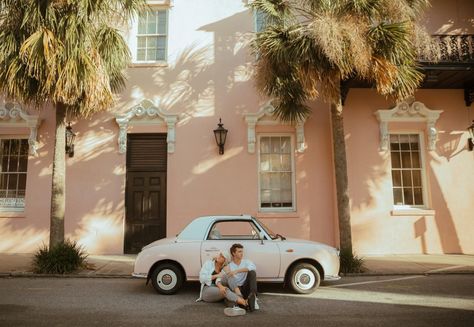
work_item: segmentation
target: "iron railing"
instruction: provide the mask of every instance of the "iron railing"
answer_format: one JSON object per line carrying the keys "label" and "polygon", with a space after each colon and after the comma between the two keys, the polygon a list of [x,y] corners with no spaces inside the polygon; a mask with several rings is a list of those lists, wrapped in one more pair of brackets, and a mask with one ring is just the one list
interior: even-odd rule
{"label": "iron railing", "polygon": [[441,63],[474,63],[474,35],[470,34],[465,34],[461,35],[433,35],[432,37],[435,39],[438,46],[438,61]]}

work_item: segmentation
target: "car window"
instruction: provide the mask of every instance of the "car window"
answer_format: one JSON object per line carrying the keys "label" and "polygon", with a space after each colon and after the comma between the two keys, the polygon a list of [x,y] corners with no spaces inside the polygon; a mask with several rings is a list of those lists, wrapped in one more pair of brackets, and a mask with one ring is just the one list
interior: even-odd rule
{"label": "car window", "polygon": [[212,227],[210,231],[207,239],[214,240],[240,240],[259,239],[259,235],[257,227],[253,223],[249,221],[220,221],[215,223]]}

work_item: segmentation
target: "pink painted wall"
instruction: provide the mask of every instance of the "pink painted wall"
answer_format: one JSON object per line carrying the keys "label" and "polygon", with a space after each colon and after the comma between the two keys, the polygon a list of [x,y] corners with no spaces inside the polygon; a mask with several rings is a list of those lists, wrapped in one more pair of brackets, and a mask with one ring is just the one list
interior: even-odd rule
{"label": "pink painted wall", "polygon": [[[419,90],[416,94],[416,101],[420,101],[433,110],[444,110],[436,125],[439,134],[435,151],[429,151],[425,148],[423,152],[427,176],[427,187],[429,191],[427,208],[435,211],[435,215],[414,215],[396,216],[391,214],[393,207],[392,189],[389,152],[379,152],[380,139],[379,134],[379,125],[374,115],[375,110],[389,109],[395,106],[369,90],[353,89],[349,95],[345,110],[345,125],[347,136],[347,149],[354,247],[358,253],[369,254],[398,253],[474,253],[474,243],[472,239],[474,205],[472,198],[474,191],[474,175],[467,173],[474,168],[474,153],[467,151],[467,141],[468,111],[464,103],[462,90]],[[390,132],[423,131],[426,144],[427,137],[425,125],[416,123],[399,123],[390,126]]]}
{"label": "pink painted wall", "polygon": [[[296,212],[268,214],[258,213],[258,181],[257,154],[247,152],[247,128],[243,114],[256,112],[265,101],[257,95],[251,76],[252,57],[248,53],[246,46],[254,19],[240,0],[202,0],[198,2],[175,1],[170,13],[169,64],[165,65],[134,66],[128,69],[129,80],[126,89],[119,95],[116,107],[89,120],[73,122],[73,129],[77,134],[74,158],[67,158],[66,223],[66,236],[79,241],[91,253],[123,254],[126,156],[118,152],[118,127],[113,114],[125,112],[145,99],[157,102],[164,111],[180,115],[176,130],[176,151],[168,156],[167,197],[167,235],[175,235],[193,218],[200,215],[249,213],[262,218],[273,229],[285,235],[320,241],[337,246],[338,240],[329,110],[325,103],[313,102],[313,114],[305,124],[306,152],[295,153],[296,175]],[[463,172],[473,171],[474,157],[465,148],[468,123],[461,90],[420,90],[415,98],[431,108],[445,111],[438,122],[439,136],[436,152],[425,153],[431,209],[435,210],[435,216],[391,216],[392,205],[391,182],[387,156],[379,152],[379,125],[373,114],[375,110],[390,108],[392,104],[368,90],[350,90],[345,111],[345,120],[354,246],[358,253],[474,253],[474,244],[468,232],[473,230],[472,211],[473,178]],[[43,122],[39,131],[40,148],[37,157],[29,157],[26,212],[18,217],[0,212],[0,252],[32,252],[43,242],[48,242],[52,151],[54,127],[54,117],[51,108],[41,111]],[[429,31],[472,32],[472,6],[468,0],[458,0],[456,7],[437,0],[427,18]],[[229,132],[224,155],[219,155],[212,131],[220,116]],[[294,132],[293,128],[286,126],[257,126],[257,133]],[[129,133],[166,132],[166,126],[130,127]],[[13,133],[2,128],[0,134]]]}

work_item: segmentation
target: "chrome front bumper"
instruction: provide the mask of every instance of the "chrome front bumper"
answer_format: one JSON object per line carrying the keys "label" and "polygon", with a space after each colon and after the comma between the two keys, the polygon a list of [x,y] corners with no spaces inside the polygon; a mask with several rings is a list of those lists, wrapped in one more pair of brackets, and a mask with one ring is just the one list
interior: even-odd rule
{"label": "chrome front bumper", "polygon": [[338,276],[326,275],[324,277],[324,281],[336,281],[341,279],[341,277],[337,275]]}
{"label": "chrome front bumper", "polygon": [[132,273],[132,276],[136,278],[147,278],[147,274],[145,273],[134,273],[136,272]]}

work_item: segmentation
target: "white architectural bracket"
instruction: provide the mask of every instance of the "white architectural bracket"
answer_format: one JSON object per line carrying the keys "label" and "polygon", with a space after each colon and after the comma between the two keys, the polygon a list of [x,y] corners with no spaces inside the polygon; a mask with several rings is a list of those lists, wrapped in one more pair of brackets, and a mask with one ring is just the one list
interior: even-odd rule
{"label": "white architectural bracket", "polygon": [[423,122],[427,124],[428,141],[427,148],[431,151],[435,149],[438,133],[435,126],[436,122],[439,118],[443,110],[430,110],[421,102],[416,102],[411,103],[404,101],[397,104],[393,109],[385,110],[378,110],[375,114],[380,124],[380,135],[381,139],[380,150],[386,152],[389,148],[389,134],[388,123],[395,122]]}
{"label": "white architectural bracket", "polygon": [[116,121],[120,128],[118,140],[119,150],[120,153],[126,153],[127,141],[127,132],[129,126],[138,125],[159,125],[166,124],[167,128],[167,147],[168,153],[173,153],[175,150],[175,143],[176,137],[175,133],[178,116],[177,114],[170,114],[163,111],[157,106],[154,105],[152,101],[144,100],[139,104],[131,108],[127,113],[116,115]]}
{"label": "white architectural bracket", "polygon": [[17,104],[10,103],[6,103],[4,107],[0,107],[0,127],[10,127],[29,128],[30,134],[28,139],[29,147],[29,155],[37,155],[38,144],[37,139],[37,132],[41,122],[38,115],[29,115]]}
{"label": "white architectural bracket", "polygon": [[[248,153],[255,153],[256,135],[256,125],[278,125],[287,124],[284,122],[282,122],[278,119],[274,117],[273,113],[275,109],[272,104],[272,100],[269,100],[260,108],[258,112],[254,113],[245,113],[244,117],[248,127]],[[304,126],[305,120],[301,120],[295,124],[296,133],[297,149],[298,153],[303,153],[305,151],[306,147],[304,135]]]}

